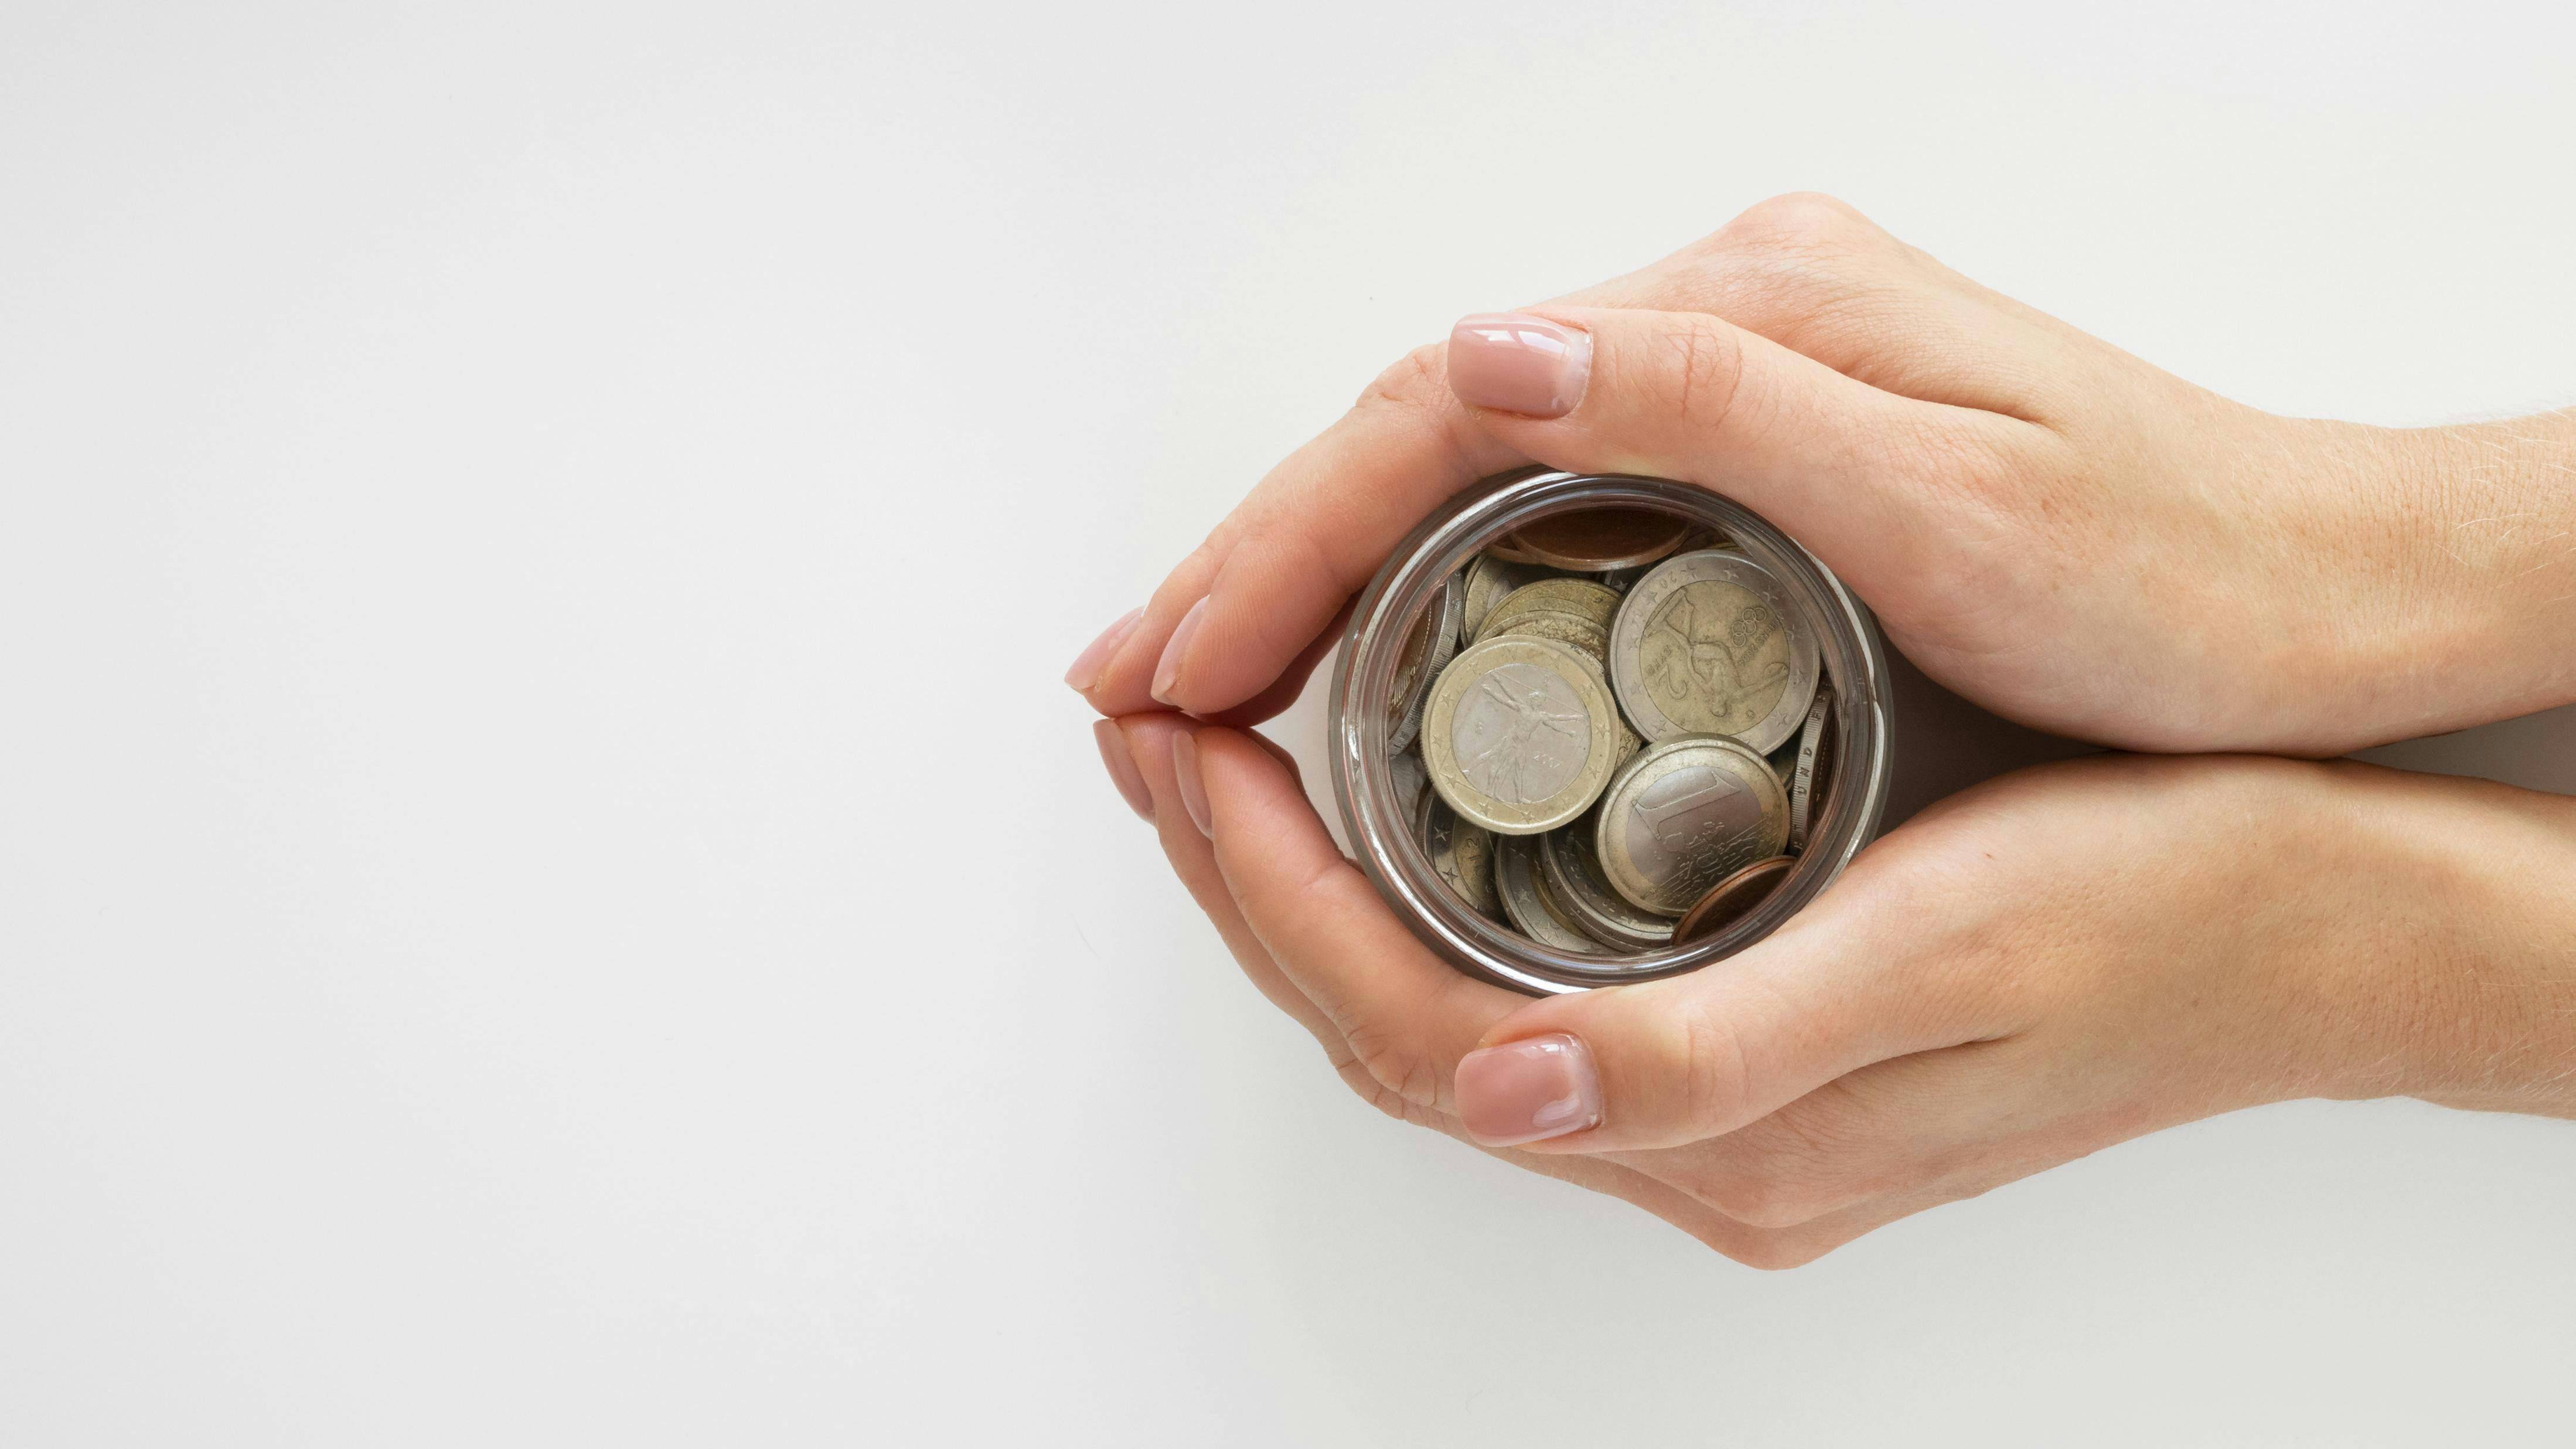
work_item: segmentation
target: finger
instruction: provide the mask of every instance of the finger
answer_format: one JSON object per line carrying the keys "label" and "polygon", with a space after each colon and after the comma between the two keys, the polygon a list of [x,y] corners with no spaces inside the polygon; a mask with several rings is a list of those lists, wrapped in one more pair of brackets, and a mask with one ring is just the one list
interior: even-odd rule
{"label": "finger", "polygon": [[[1246,976],[1265,998],[1313,1034],[1337,1064],[1349,1054],[1347,1044],[1332,1023],[1281,971],[1243,919],[1216,866],[1210,840],[1192,823],[1174,775],[1172,736],[1189,728],[1188,722],[1165,712],[1104,721],[1128,756],[1151,801],[1151,813],[1167,857],[1174,870],[1214,926]],[[1246,738],[1275,751],[1270,742],[1248,734]],[[1104,736],[1104,750],[1113,742]]]}
{"label": "finger", "polygon": [[1488,1027],[1507,1016],[1525,998],[1461,974],[1442,962],[1400,924],[1359,871],[1339,854],[1298,784],[1276,761],[1231,730],[1204,726],[1181,752],[1180,771],[1197,771],[1201,822],[1211,830],[1216,863],[1244,919],[1281,970],[1343,1035],[1376,1089],[1419,1109],[1447,1114],[1454,1066]]}
{"label": "finger", "polygon": [[1551,308],[1532,313],[1474,315],[1459,321],[1449,342],[1451,385],[1486,430],[1549,466],[1580,472],[1635,473],[1691,481],[1733,497],[1799,539],[1835,569],[1866,577],[1854,564],[1923,561],[1908,554],[1915,541],[1945,536],[1935,524],[1977,477],[2047,436],[2027,423],[1883,392],[1718,318],[1697,313]]}
{"label": "finger", "polygon": [[[1346,600],[1338,612],[1296,658],[1267,686],[1239,705],[1208,713],[1206,721],[1246,731],[1283,713],[1302,695],[1314,671],[1332,654],[1347,626],[1355,600]],[[1293,759],[1274,748],[1274,752],[1294,769]],[[1250,737],[1263,740],[1257,732]]]}
{"label": "finger", "polygon": [[2097,340],[1972,281],[1886,231],[1848,203],[1813,193],[1796,193],[1766,200],[1602,298],[1570,295],[1566,304],[1709,312],[1869,385],[1900,395],[2036,421],[2060,413],[2104,349]]}
{"label": "finger", "polygon": [[1339,422],[1285,460],[1160,586],[1142,614],[1098,661],[1087,655],[1068,679],[1099,711],[1118,716],[1167,706],[1203,716],[1234,709],[1261,694],[1316,641],[1348,599],[1364,586],[1396,543],[1438,504],[1471,482],[1524,462],[1472,424],[1447,387],[1441,347],[1433,344],[1386,372]]}
{"label": "finger", "polygon": [[1939,880],[1903,882],[1864,855],[1848,878],[1773,936],[1736,956],[1691,975],[1530,1003],[1496,1026],[1478,1054],[1460,1063],[1455,1098],[1464,1124],[1480,1141],[1524,1145],[1535,1151],[1593,1151],[1674,1146],[1735,1132],[1851,1072],[1892,1058],[2008,1035],[2028,1024],[2011,986],[1977,970],[1985,955],[1961,947],[1949,922],[1967,908],[1942,897]]}

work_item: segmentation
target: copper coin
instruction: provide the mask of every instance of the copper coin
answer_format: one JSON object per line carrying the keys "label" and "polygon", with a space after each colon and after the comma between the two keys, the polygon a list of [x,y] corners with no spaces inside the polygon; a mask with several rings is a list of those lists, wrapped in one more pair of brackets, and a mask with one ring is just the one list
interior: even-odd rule
{"label": "copper coin", "polygon": [[1488,552],[1501,559],[1590,574],[1650,564],[1675,552],[1694,526],[1686,519],[1642,509],[1600,508],[1559,514],[1533,521],[1489,546]]}
{"label": "copper coin", "polygon": [[1712,887],[1680,920],[1672,936],[1675,945],[1692,943],[1716,935],[1752,911],[1784,880],[1795,864],[1793,856],[1775,856],[1744,867]]}

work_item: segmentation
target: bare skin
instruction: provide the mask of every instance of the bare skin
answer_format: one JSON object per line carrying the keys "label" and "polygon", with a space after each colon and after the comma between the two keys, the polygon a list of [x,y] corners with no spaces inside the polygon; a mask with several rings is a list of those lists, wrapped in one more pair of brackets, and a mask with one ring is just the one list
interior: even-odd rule
{"label": "bare skin", "polygon": [[[1769,1267],[1803,1262],[1881,1224],[2178,1122],[2283,1098],[2410,1095],[2458,1107],[2576,1116],[2576,802],[2498,786],[2215,751],[2319,756],[2576,701],[2576,413],[2424,431],[2280,418],[2221,399],[1962,278],[1823,197],[1771,201],[1666,262],[1530,312],[1579,338],[1589,372],[1545,417],[1461,402],[1443,344],[1419,350],[1380,378],[1348,416],[1281,465],[1067,680],[1105,714],[1103,752],[1254,984],[1318,1037],[1345,1081],[1388,1112],[1471,1141],[1514,1109],[1484,1064],[1533,1042],[1576,1042],[1590,1114],[1498,1155],[1637,1203],[1734,1258]],[[1292,699],[1344,603],[1420,516],[1473,479],[1525,463],[1675,477],[1726,491],[1797,535],[1873,604],[1895,644],[1940,681],[2002,715],[2080,739],[2195,758],[2114,756],[2021,772],[1952,798],[1869,847],[1837,886],[1773,937],[1719,967],[1679,979],[1534,1002],[1461,976],[1423,949],[1333,846],[1281,756],[1242,729]]]}
{"label": "bare skin", "polygon": [[[1414,522],[1467,482],[1526,463],[1672,477],[1720,489],[1785,527],[1870,601],[1896,645],[1937,680],[1998,714],[2053,732],[2127,749],[2329,755],[2576,701],[2576,483],[2576,412],[2453,428],[2398,430],[2275,416],[2225,400],[1965,279],[1830,199],[1785,196],[1652,267],[1530,311],[1590,336],[1593,377],[1577,408],[1549,420],[1466,406],[1448,388],[1445,343],[1421,348],[1385,372],[1346,417],[1280,465],[1164,582],[1132,629],[1073,683],[1109,716],[1162,707],[1229,718],[1273,688]],[[1182,648],[1167,654],[1176,626],[1205,600]]]}

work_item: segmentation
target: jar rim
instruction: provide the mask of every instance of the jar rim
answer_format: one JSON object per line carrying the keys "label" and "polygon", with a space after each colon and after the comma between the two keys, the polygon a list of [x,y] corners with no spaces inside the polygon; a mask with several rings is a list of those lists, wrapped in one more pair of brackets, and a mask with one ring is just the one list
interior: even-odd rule
{"label": "jar rim", "polygon": [[[1677,975],[1709,966],[1764,938],[1829,886],[1879,828],[1890,789],[1891,688],[1884,643],[1869,612],[1821,562],[1759,515],[1712,489],[1661,479],[1531,468],[1490,478],[1463,490],[1409,533],[1355,602],[1333,667],[1328,736],[1333,794],[1358,865],[1401,920],[1438,955],[1466,972],[1527,993],[1552,994]],[[1630,507],[1674,514],[1718,530],[1776,577],[1817,628],[1821,676],[1834,689],[1833,735],[1839,766],[1795,868],[1761,905],[1714,938],[1632,955],[1573,953],[1548,948],[1469,908],[1438,878],[1395,795],[1387,722],[1394,651],[1437,589],[1491,542],[1525,523],[1559,513],[1599,507]]]}

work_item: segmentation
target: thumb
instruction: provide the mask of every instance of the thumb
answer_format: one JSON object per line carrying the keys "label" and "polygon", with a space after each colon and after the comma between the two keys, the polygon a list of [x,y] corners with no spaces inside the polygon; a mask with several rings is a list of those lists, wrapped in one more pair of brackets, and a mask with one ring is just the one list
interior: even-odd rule
{"label": "thumb", "polygon": [[1534,313],[1474,314],[1455,324],[1446,349],[1450,388],[1488,434],[1523,455],[1572,472],[1644,474],[1694,482],[1738,500],[1797,537],[1838,570],[1853,547],[1908,536],[1927,500],[1947,491],[1910,486],[1998,447],[2007,418],[1885,392],[1718,317],[1699,313],[1550,306]]}
{"label": "thumb", "polygon": [[1454,1101],[1466,1132],[1482,1145],[1578,1152],[1669,1147],[1720,1135],[1754,1122],[1842,1075],[1880,1061],[1995,1035],[2005,1029],[1984,992],[1958,990],[1958,973],[1935,969],[1895,942],[1856,940],[1851,932],[1793,926],[1736,956],[1686,976],[1544,999],[1525,1006],[1486,1030],[1481,1048],[1463,1057],[1455,1070]]}

